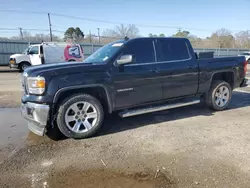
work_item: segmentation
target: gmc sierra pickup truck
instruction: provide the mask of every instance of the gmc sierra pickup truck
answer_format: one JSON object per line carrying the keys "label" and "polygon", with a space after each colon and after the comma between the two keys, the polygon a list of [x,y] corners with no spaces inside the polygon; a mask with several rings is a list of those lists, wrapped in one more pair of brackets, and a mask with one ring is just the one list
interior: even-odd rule
{"label": "gmc sierra pickup truck", "polygon": [[126,117],[184,106],[200,103],[202,98],[208,107],[214,110],[223,110],[227,107],[231,100],[233,88],[246,86],[246,81],[245,76],[247,69],[247,63],[244,56],[215,58],[204,58],[198,59],[188,39],[182,38],[144,38],[126,39],[128,38],[105,45],[90,56],[82,63],[67,63],[44,65],[29,68],[25,70],[22,76],[22,83],[24,91],[22,98],[22,113],[24,118],[28,120],[28,126],[31,131],[39,135],[55,130],[61,131],[66,137],[77,138],[86,138],[91,136],[98,132],[103,122],[105,114],[117,111],[121,117]]}

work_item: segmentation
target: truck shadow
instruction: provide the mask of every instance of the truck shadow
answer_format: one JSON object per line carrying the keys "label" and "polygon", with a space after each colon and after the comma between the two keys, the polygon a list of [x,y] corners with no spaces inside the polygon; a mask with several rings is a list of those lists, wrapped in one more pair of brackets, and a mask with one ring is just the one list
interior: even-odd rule
{"label": "truck shadow", "polygon": [[[104,120],[104,125],[101,130],[97,136],[111,134],[124,131],[141,127],[155,124],[164,122],[168,122],[197,116],[213,116],[216,112],[207,108],[203,102],[196,105],[179,108],[151,113],[137,116],[125,118],[121,118],[116,114],[111,115]],[[227,110],[231,110],[244,107],[250,106],[250,93],[247,93],[235,91],[233,93],[232,100]]]}

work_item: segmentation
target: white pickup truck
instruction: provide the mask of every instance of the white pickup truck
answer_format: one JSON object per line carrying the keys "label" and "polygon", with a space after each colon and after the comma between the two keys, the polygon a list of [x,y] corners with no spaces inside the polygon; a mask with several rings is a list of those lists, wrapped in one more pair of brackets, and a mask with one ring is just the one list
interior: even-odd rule
{"label": "white pickup truck", "polygon": [[71,61],[82,62],[84,58],[84,55],[82,47],[78,44],[61,43],[57,43],[49,42],[51,43],[46,43],[31,45],[21,54],[14,54],[10,56],[10,59],[9,64],[10,68],[16,68],[22,71],[28,67],[28,66],[41,65],[41,64],[54,63],[68,62]]}

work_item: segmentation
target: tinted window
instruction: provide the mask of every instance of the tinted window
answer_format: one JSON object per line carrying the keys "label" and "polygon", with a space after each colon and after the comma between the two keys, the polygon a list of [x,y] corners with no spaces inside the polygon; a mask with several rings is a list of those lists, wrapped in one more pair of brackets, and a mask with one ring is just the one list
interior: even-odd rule
{"label": "tinted window", "polygon": [[243,53],[240,55],[250,55],[250,53]]}
{"label": "tinted window", "polygon": [[158,39],[157,42],[157,57],[159,62],[165,61],[182,60],[188,59],[190,57],[186,43],[184,40],[179,40],[171,39],[173,40],[167,39]]}
{"label": "tinted window", "polygon": [[39,53],[39,49],[38,46],[33,46],[29,49],[29,53],[32,54],[38,54]]}
{"label": "tinted window", "polygon": [[126,45],[123,51],[123,55],[133,55],[134,61],[136,63],[148,63],[155,62],[154,53],[153,43],[152,40],[146,40],[148,39],[142,40],[144,39],[138,39],[140,40],[136,40],[132,41]]}

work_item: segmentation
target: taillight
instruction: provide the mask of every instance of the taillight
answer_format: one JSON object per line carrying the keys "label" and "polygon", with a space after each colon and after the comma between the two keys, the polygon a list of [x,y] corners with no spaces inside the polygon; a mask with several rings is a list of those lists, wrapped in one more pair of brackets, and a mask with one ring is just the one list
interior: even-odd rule
{"label": "taillight", "polygon": [[247,68],[248,62],[247,60],[244,64],[244,74],[248,73],[247,72]]}

